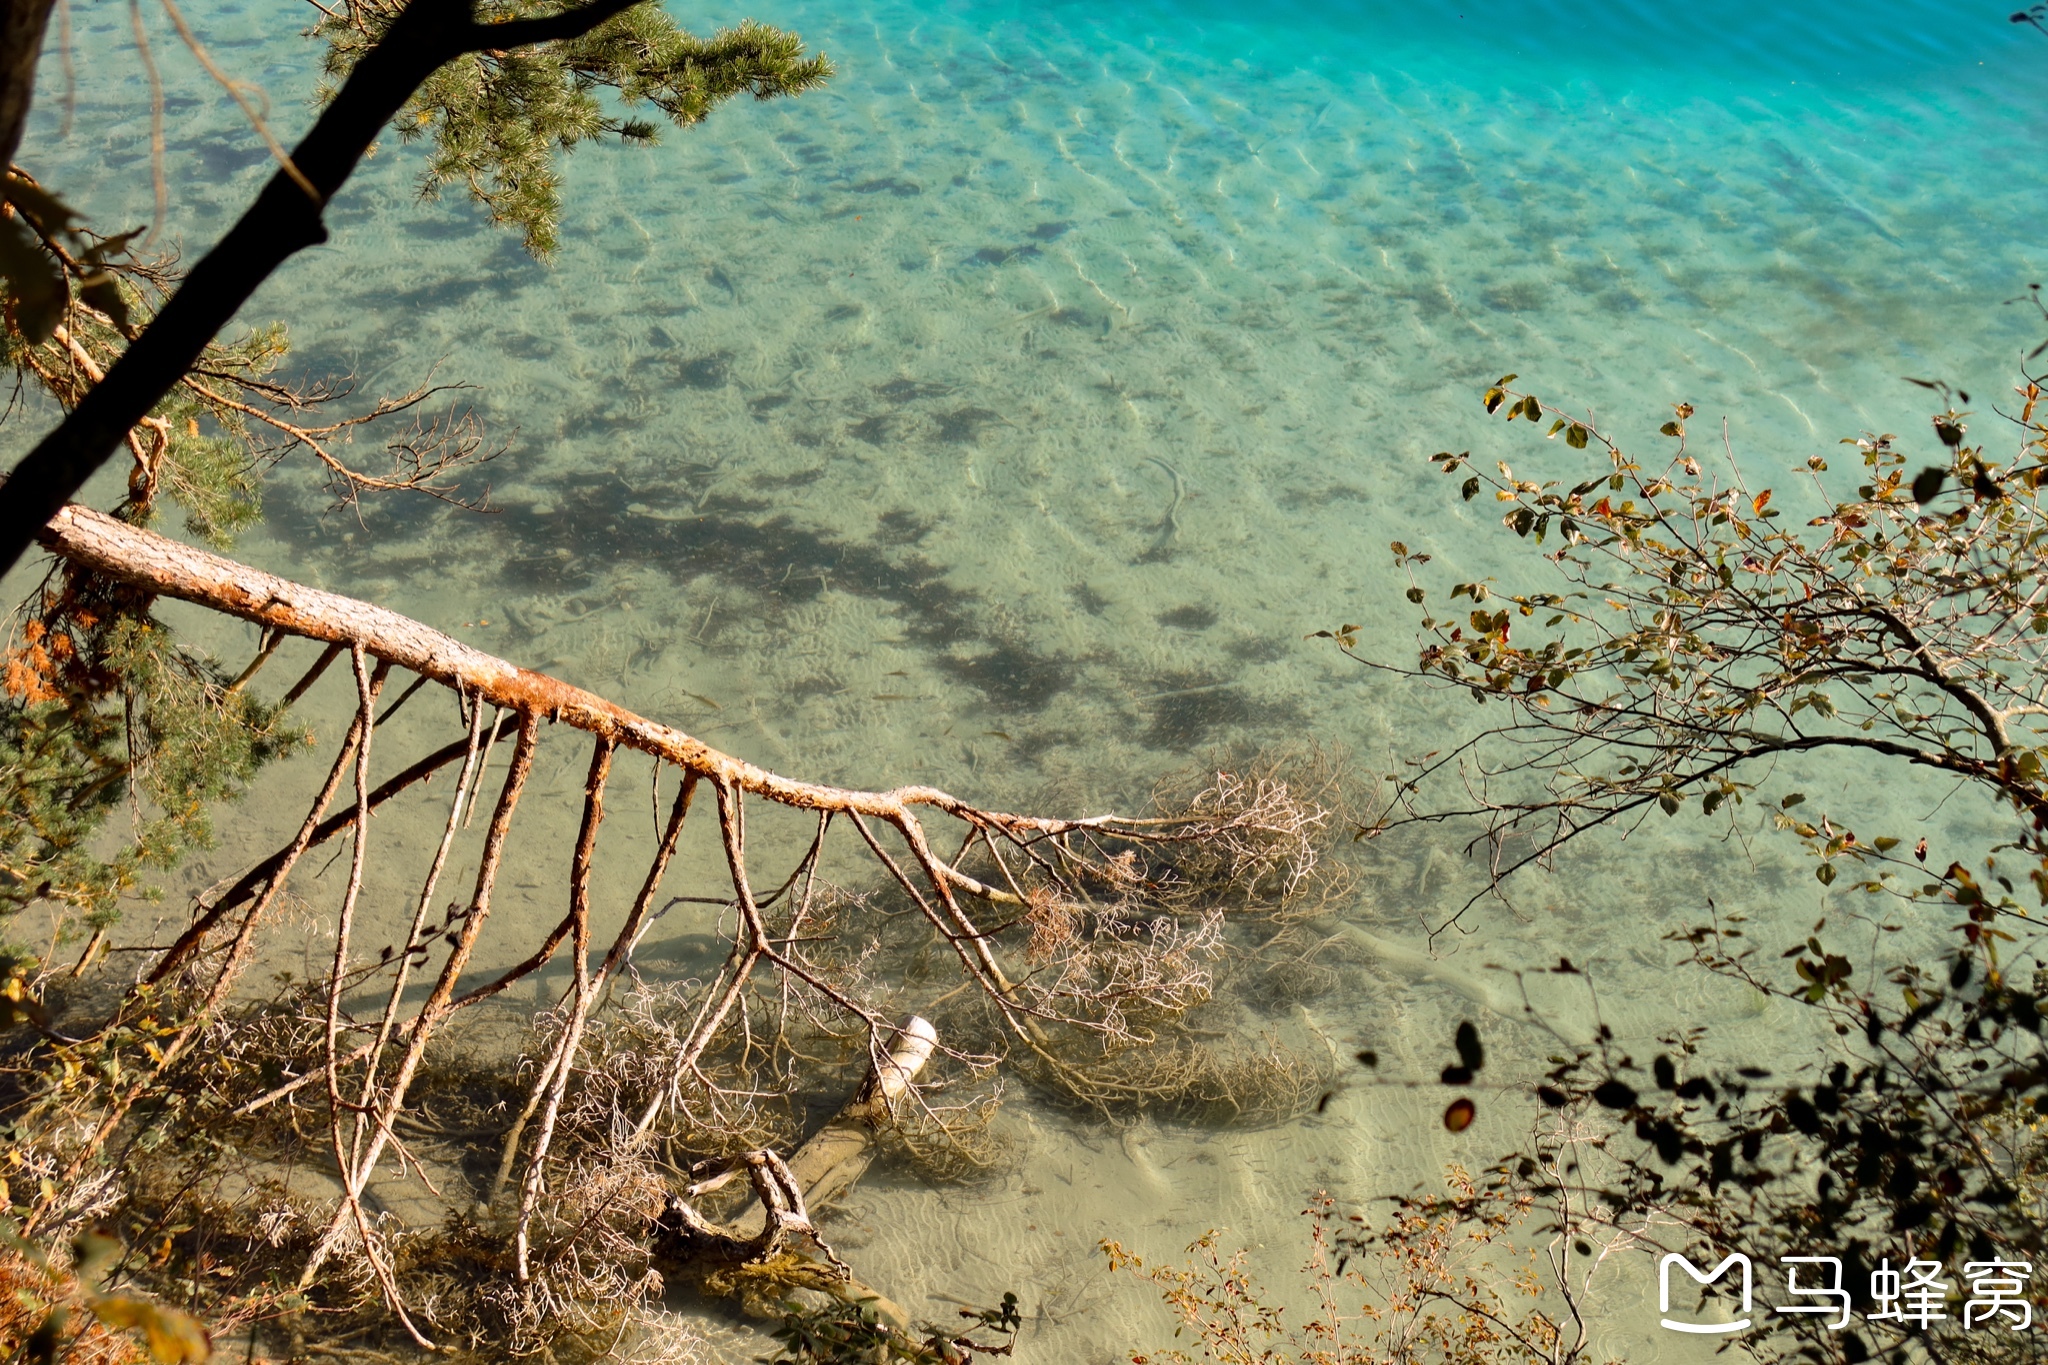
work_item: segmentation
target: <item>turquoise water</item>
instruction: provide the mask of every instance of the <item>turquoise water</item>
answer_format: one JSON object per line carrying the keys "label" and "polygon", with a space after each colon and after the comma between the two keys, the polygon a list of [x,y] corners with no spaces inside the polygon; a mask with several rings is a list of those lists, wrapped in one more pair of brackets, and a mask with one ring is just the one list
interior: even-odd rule
{"label": "turquoise water", "polygon": [[[1485,421],[1477,394],[1507,370],[1645,446],[1672,402],[1691,401],[1750,467],[1775,475],[1863,430],[1926,431],[1918,374],[1996,394],[2044,324],[2010,299],[2048,273],[2040,151],[2048,132],[2048,39],[1985,5],[1820,6],[794,3],[756,11],[836,59],[831,87],[797,101],[732,107],[654,150],[580,150],[569,163],[562,253],[542,267],[459,199],[416,203],[417,155],[391,141],[334,205],[332,243],[290,264],[246,317],[286,319],[314,373],[356,372],[365,392],[405,389],[428,367],[462,382],[510,451],[492,466],[496,518],[420,503],[333,514],[302,471],[281,472],[252,560],[391,604],[790,773],[852,783],[932,780],[987,802],[1133,803],[1159,774],[1227,747],[1312,739],[1351,750],[1368,773],[1458,734],[1472,708],[1371,678],[1303,635],[1351,620],[1383,656],[1413,649],[1386,543],[1430,549],[1449,578],[1521,569],[1485,504],[1462,505],[1422,457],[1445,447],[1564,470],[1568,453]],[[1315,1122],[1264,1132],[1150,1132],[1135,1145],[1030,1116],[1030,1169],[995,1197],[887,1187],[861,1196],[862,1266],[910,1300],[929,1292],[1067,1294],[1075,1311],[1032,1344],[1043,1359],[1096,1360],[1158,1327],[1139,1294],[1092,1287],[1097,1235],[1164,1252],[1219,1222],[1292,1256],[1292,1214],[1318,1185],[1358,1197],[1514,1143],[1528,1117],[1490,1106],[1465,1140],[1438,1131],[1431,1094],[1357,1088]],[[1606,1018],[1630,1038],[1705,1020],[1763,1037],[1788,1026],[1664,966],[1662,935],[1703,904],[1811,917],[1805,870],[1766,842],[1750,862],[1683,829],[1587,855],[1448,946],[1461,980],[1567,953],[1611,967]],[[108,228],[148,216],[147,117],[116,8],[79,8],[75,130],[61,143],[54,63],[24,160]],[[262,148],[166,36],[173,240],[200,252],[268,174]],[[1451,1023],[1473,1007],[1440,974],[1338,955],[1346,987],[1281,1020],[1433,1070]],[[266,85],[281,129],[303,126],[313,60],[295,14],[219,3],[193,15],[230,69]],[[1353,919],[1411,947],[1471,890],[1471,869],[1413,848],[1375,862]],[[1676,1350],[1630,1325],[1638,1284],[1622,1280],[1605,1350],[1635,1361]],[[1892,814],[1917,819],[1938,795],[1898,790]],[[704,28],[741,16],[692,6],[677,12]],[[1947,830],[1972,835],[1980,814],[1946,807]]]}

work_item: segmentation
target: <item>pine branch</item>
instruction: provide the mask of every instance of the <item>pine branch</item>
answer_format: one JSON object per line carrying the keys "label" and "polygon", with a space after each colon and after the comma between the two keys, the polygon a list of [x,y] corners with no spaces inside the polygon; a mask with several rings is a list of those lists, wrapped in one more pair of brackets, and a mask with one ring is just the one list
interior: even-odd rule
{"label": "pine branch", "polygon": [[[466,54],[483,53],[496,60],[515,50],[581,38],[630,10],[642,0],[596,0],[555,14],[479,24],[471,0],[410,0],[380,33],[356,35],[368,40],[329,104],[290,158],[298,178],[278,171],[227,235],[203,258],[151,322],[68,415],[15,467],[0,494],[0,573],[15,564],[39,530],[116,451],[150,410],[186,376],[212,340],[263,283],[291,256],[328,238],[321,215],[381,131],[397,117],[445,64]],[[738,60],[738,80],[727,80],[707,98],[712,103],[752,84],[757,94],[791,93],[823,79],[830,66],[819,58],[786,71],[760,73]],[[659,75],[621,69],[619,80],[659,80]],[[777,34],[787,49],[779,55],[793,61],[796,41]]]}

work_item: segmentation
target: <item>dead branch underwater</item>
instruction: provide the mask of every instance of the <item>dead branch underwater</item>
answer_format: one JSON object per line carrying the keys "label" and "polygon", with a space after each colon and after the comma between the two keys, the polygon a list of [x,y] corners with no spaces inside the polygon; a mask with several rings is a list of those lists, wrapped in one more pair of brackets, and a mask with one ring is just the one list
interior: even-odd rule
{"label": "dead branch underwater", "polygon": [[[338,665],[354,698],[348,723],[281,846],[198,896],[171,942],[111,956],[97,937],[38,1030],[15,1029],[0,1057],[0,1106],[19,1135],[4,1177],[30,1243],[53,1248],[98,1225],[124,1240],[123,1281],[186,1305],[251,1353],[342,1354],[396,1346],[445,1353],[604,1355],[631,1329],[633,1306],[682,1281],[768,1314],[815,1295],[886,1304],[829,1245],[816,1217],[884,1152],[933,1179],[970,1179],[1009,1160],[993,1117],[1006,1078],[1094,1122],[1126,1123],[1143,1113],[1207,1122],[1276,1122],[1310,1109],[1329,1081],[1327,1049],[1189,1024],[1190,1015],[1313,973],[1317,920],[1350,889],[1333,837],[1348,828],[1339,766],[1314,752],[1214,766],[1161,785],[1147,815],[1062,818],[988,810],[930,786],[858,791],[776,775],[591,693],[498,659],[388,609],[275,577],[75,505],[41,534],[64,573],[94,575],[258,625],[264,637],[239,689],[291,639],[323,646],[283,697],[294,702]],[[568,731],[589,749],[558,918],[536,938],[497,913],[506,865],[547,835],[519,817],[542,747]],[[592,884],[625,750],[678,779],[630,899],[610,914]],[[664,914],[682,903],[716,916],[718,950],[673,979],[635,956]],[[459,725],[429,753],[384,757],[401,742],[379,724],[425,686],[451,693]],[[700,794],[711,804],[720,895],[663,897]],[[375,816],[448,773],[438,816],[380,840]],[[804,822],[795,864],[768,878],[749,821]],[[327,954],[310,976],[255,984],[291,936]],[[925,1330],[890,1304],[876,1319],[912,1345]],[[805,1115],[852,1091],[822,1129]],[[826,864],[838,847],[855,859],[852,877]],[[324,878],[310,855],[337,846]],[[396,670],[416,676],[390,703]],[[474,868],[460,897],[443,886]]]}

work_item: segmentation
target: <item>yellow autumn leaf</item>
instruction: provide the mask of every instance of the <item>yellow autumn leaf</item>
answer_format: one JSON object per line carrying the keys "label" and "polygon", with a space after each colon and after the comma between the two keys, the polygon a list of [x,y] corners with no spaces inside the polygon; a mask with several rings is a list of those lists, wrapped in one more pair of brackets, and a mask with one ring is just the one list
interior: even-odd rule
{"label": "yellow autumn leaf", "polygon": [[96,1317],[108,1328],[142,1331],[151,1358],[161,1365],[202,1365],[211,1355],[210,1335],[198,1319],[185,1312],[141,1299],[122,1296],[107,1296],[93,1299],[91,1308]]}

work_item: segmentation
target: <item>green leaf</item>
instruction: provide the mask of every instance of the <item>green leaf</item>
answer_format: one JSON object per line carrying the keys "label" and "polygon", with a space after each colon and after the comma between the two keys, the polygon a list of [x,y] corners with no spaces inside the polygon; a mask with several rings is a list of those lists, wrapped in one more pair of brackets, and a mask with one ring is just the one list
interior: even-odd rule
{"label": "green leaf", "polygon": [[1659,428],[1660,434],[1670,437],[1678,437],[1683,434],[1682,429],[1677,421],[1667,421]]}
{"label": "green leaf", "polygon": [[1926,504],[1940,494],[1947,477],[1947,471],[1939,467],[1930,466],[1922,470],[1913,480],[1911,486],[1912,497],[1917,504]]}
{"label": "green leaf", "polygon": [[1589,437],[1589,430],[1582,425],[1573,423],[1566,433],[1566,442],[1569,447],[1575,449],[1584,449],[1588,445]]}
{"label": "green leaf", "polygon": [[1836,880],[1837,874],[1836,868],[1830,863],[1821,863],[1816,870],[1816,877],[1824,887],[1830,885]]}
{"label": "green leaf", "polygon": [[1788,810],[1803,803],[1807,798],[1801,793],[1796,792],[1787,795],[1780,802],[1781,809]]}
{"label": "green leaf", "polygon": [[82,1284],[100,1284],[124,1255],[125,1248],[118,1238],[98,1229],[87,1229],[79,1234],[73,1242],[73,1274]]}
{"label": "green leaf", "polygon": [[1477,495],[1481,487],[1481,481],[1477,476],[1466,479],[1461,488],[1462,499],[1469,502]]}
{"label": "green leaf", "polygon": [[1682,805],[1682,799],[1678,794],[1668,791],[1660,794],[1658,798],[1658,804],[1666,815],[1675,815]]}
{"label": "green leaf", "polygon": [[1425,597],[1425,590],[1419,587],[1412,586],[1406,590],[1405,595],[1408,601],[1415,604],[1421,604]]}

